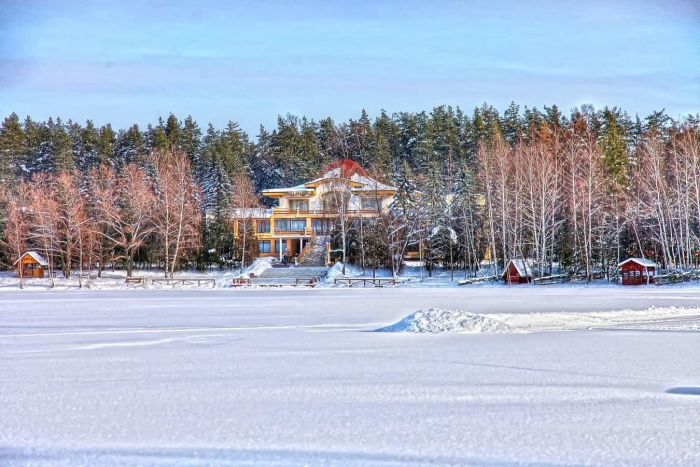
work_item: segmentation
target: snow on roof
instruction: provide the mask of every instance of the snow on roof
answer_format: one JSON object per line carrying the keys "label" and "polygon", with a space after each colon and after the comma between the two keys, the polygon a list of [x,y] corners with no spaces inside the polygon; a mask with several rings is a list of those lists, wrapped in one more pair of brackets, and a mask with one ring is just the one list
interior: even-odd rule
{"label": "snow on roof", "polygon": [[17,264],[24,256],[28,255],[32,257],[36,262],[42,266],[48,266],[48,263],[38,252],[34,251],[28,251],[26,252],[20,256],[20,258],[13,263],[13,266]]}
{"label": "snow on roof", "polygon": [[652,261],[642,258],[629,258],[624,261],[618,264],[618,268],[629,262],[634,262],[640,265],[647,267],[656,267],[656,263]]}
{"label": "snow on roof", "polygon": [[313,192],[313,188],[308,188],[304,185],[297,185],[297,186],[282,188],[277,188],[262,190],[262,193],[271,192],[297,192],[301,191],[308,192]]}
{"label": "snow on roof", "polygon": [[[270,192],[274,193],[285,192],[313,192],[314,188],[307,188],[307,185],[317,184],[326,180],[342,178],[342,167],[337,167],[330,170],[321,176],[305,184],[292,187],[263,190],[262,193]],[[361,187],[353,188],[354,191],[396,191],[395,187],[378,182],[366,175],[356,172],[347,177],[352,182],[363,185]]]}
{"label": "snow on roof", "polygon": [[513,258],[507,263],[502,275],[506,274],[510,265],[513,264],[516,269],[518,273],[521,277],[532,277],[532,263],[522,258]]}
{"label": "snow on roof", "polygon": [[355,173],[351,178],[352,181],[363,184],[364,186],[355,190],[362,191],[396,191],[395,187],[385,184],[379,182],[369,177],[360,175]]}

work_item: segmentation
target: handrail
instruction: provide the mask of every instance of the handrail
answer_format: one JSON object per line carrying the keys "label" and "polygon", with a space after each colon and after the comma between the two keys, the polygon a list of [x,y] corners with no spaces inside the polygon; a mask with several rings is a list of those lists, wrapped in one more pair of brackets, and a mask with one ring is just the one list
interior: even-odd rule
{"label": "handrail", "polygon": [[[338,210],[311,209],[305,210],[298,210],[284,209],[276,207],[272,209],[274,214],[289,215],[321,215],[323,216],[336,215],[340,214]],[[377,214],[377,209],[348,209],[345,211],[346,215],[359,214]]]}

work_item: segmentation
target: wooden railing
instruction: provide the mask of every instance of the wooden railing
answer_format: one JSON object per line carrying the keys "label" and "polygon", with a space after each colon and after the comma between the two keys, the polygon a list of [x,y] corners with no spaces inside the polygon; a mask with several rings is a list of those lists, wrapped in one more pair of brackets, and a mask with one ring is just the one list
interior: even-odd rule
{"label": "wooden railing", "polygon": [[[318,216],[339,216],[339,210],[332,210],[316,209],[298,210],[278,208],[277,207],[273,209],[273,214],[278,215],[286,215],[309,216],[317,215]],[[377,215],[378,211],[375,209],[347,209],[345,214],[349,216],[366,215]]]}

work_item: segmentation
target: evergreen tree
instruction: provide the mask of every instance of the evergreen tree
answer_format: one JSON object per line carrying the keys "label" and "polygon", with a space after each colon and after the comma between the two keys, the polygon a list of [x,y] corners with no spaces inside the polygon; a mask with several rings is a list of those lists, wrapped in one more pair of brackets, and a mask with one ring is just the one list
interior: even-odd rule
{"label": "evergreen tree", "polygon": [[100,164],[102,161],[99,156],[100,135],[98,131],[91,120],[87,120],[85,126],[80,133],[80,144],[78,153],[76,159],[76,166],[81,172],[86,173],[92,166]]}
{"label": "evergreen tree", "polygon": [[439,164],[437,162],[430,165],[421,187],[421,192],[419,205],[425,231],[423,237],[424,241],[423,256],[430,277],[434,268],[446,259],[447,250],[452,243],[453,234],[447,208],[447,195],[445,179]]}
{"label": "evergreen tree", "polygon": [[517,144],[523,133],[523,122],[520,113],[520,107],[515,102],[511,102],[510,106],[504,113],[502,121],[503,135],[506,141],[513,147]]}
{"label": "evergreen tree", "polygon": [[174,150],[181,149],[181,133],[180,122],[171,112],[165,124],[164,131],[167,141],[167,147]]}
{"label": "evergreen tree", "polygon": [[115,155],[116,136],[110,124],[106,124],[101,127],[99,131],[99,141],[97,153],[95,160],[91,162],[94,164],[92,165],[104,163],[114,165]]}
{"label": "evergreen tree", "polygon": [[178,145],[184,150],[188,157],[196,174],[200,173],[202,169],[202,132],[198,125],[190,115],[184,121],[180,135]]}
{"label": "evergreen tree", "polygon": [[46,171],[55,172],[62,172],[72,170],[74,165],[72,142],[70,137],[60,117],[57,117],[55,124],[50,117],[47,126],[49,138],[42,155],[42,159],[45,163]]}
{"label": "evergreen tree", "polygon": [[605,108],[602,114],[602,121],[603,123],[601,145],[604,163],[606,171],[609,177],[613,182],[613,188],[620,187],[627,187],[629,183],[628,172],[629,167],[628,148],[628,142],[625,134],[625,130],[620,121],[620,114],[613,109]]}
{"label": "evergreen tree", "polygon": [[121,168],[130,163],[136,163],[140,168],[145,168],[146,164],[146,150],[144,147],[144,139],[139,129],[138,125],[133,125],[128,130],[119,132],[115,146],[115,167]]}
{"label": "evergreen tree", "polygon": [[23,130],[17,114],[13,112],[11,115],[4,119],[0,128],[0,182],[7,187],[14,187],[20,176],[21,167],[25,161],[26,145],[25,134]]}

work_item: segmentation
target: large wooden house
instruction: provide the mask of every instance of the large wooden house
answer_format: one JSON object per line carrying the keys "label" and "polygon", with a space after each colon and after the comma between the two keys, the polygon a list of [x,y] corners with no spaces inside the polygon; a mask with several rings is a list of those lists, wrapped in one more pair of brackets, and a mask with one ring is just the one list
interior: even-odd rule
{"label": "large wooden house", "polygon": [[270,256],[282,259],[285,254],[293,258],[303,254],[303,250],[314,240],[328,244],[328,236],[341,215],[350,220],[362,218],[377,218],[381,212],[388,209],[396,192],[395,187],[381,183],[373,179],[354,161],[344,159],[331,164],[318,178],[296,186],[269,189],[262,191],[263,195],[277,200],[277,206],[270,209],[262,208],[251,210],[250,216],[254,221],[260,256]]}
{"label": "large wooden house", "polygon": [[21,255],[19,259],[17,259],[13,265],[17,267],[17,277],[39,277],[43,278],[45,274],[45,270],[48,266],[48,263],[46,259],[36,251],[27,251]]}

